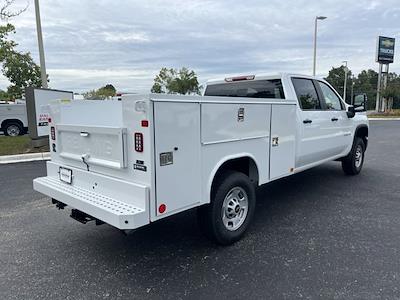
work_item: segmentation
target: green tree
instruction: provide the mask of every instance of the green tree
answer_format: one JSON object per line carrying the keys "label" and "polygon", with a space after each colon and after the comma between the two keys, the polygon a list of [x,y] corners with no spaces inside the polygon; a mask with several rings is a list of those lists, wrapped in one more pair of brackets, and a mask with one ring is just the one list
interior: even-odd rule
{"label": "green tree", "polygon": [[99,88],[98,90],[91,90],[83,94],[84,98],[88,100],[101,100],[108,99],[116,95],[116,91],[115,87],[111,84],[108,84],[104,86]]}
{"label": "green tree", "polygon": [[0,26],[0,61],[2,64],[2,74],[7,77],[11,84],[7,90],[9,97],[14,99],[22,97],[25,87],[32,86],[39,87],[42,85],[39,66],[34,62],[29,52],[22,53],[17,51],[15,48],[18,44],[14,41],[9,39],[8,35],[15,32],[15,27],[11,24]]}
{"label": "green tree", "polygon": [[2,90],[0,90],[0,101],[3,100],[9,100],[9,97],[7,92]]}
{"label": "green tree", "polygon": [[365,93],[367,96],[368,102],[368,106],[367,104],[368,109],[375,109],[376,99],[377,87],[378,77],[378,73],[371,69],[367,69],[369,70],[362,70],[358,75],[355,81],[354,89],[355,93],[359,92],[361,93]]}
{"label": "green tree", "polygon": [[[344,85],[345,77],[345,66],[342,66],[338,67],[334,67],[329,71],[328,76],[324,79],[326,80],[330,83],[341,96],[343,96]],[[346,96],[344,100],[348,103],[350,102],[351,92],[351,81],[352,73],[350,69],[347,74],[348,78],[347,77],[346,92]]]}
{"label": "green tree", "polygon": [[151,92],[156,93],[181,94],[185,95],[188,94],[200,94],[200,89],[196,73],[192,70],[190,70],[184,67],[179,70],[173,69],[172,68],[168,69],[164,67],[160,70],[159,74],[155,77]]}
{"label": "green tree", "polygon": [[389,84],[386,88],[382,90],[381,94],[384,99],[384,110],[385,112],[389,112],[392,110],[393,106],[394,98],[399,96],[400,95],[400,91],[399,87],[394,84]]}

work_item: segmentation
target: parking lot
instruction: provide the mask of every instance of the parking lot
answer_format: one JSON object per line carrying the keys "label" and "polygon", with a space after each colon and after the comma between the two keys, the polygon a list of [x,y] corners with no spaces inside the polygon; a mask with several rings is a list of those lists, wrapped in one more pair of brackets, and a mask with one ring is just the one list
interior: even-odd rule
{"label": "parking lot", "polygon": [[153,224],[126,236],[108,225],[96,226],[92,224],[83,225],[70,218],[68,209],[59,211],[52,205],[50,199],[32,190],[32,178],[45,175],[45,162],[36,162],[0,165],[0,299],[91,299],[95,298],[176,299],[182,298],[201,299],[243,298],[252,299],[291,299],[295,298],[324,299],[400,299],[400,121],[372,121],[370,131],[370,141],[364,168],[360,176],[350,177],[343,174],[339,163],[333,162],[262,187],[258,191],[258,203],[254,222],[244,239],[230,247],[217,247],[202,236],[196,224],[195,211],[190,211]]}

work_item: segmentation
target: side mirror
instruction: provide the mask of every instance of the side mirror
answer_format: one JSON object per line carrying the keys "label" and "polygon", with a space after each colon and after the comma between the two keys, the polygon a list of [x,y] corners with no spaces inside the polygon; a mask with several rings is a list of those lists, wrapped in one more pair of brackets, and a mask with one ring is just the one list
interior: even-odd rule
{"label": "side mirror", "polygon": [[348,118],[353,118],[355,115],[355,110],[354,106],[350,105],[352,106],[349,106],[346,113],[347,113]]}
{"label": "side mirror", "polygon": [[365,94],[355,94],[353,98],[353,105],[356,112],[361,112],[366,111],[367,107],[367,95]]}

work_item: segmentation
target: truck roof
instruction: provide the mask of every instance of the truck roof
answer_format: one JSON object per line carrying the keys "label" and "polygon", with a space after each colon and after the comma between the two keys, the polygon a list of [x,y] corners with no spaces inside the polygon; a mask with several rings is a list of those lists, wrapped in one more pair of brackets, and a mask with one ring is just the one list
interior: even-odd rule
{"label": "truck roof", "polygon": [[211,85],[224,83],[232,81],[246,80],[247,77],[248,79],[247,80],[268,80],[281,79],[284,77],[289,77],[294,76],[307,78],[311,78],[322,79],[317,77],[308,75],[292,73],[261,73],[257,74],[245,74],[230,76],[224,77],[226,78],[221,78],[211,79],[206,82],[207,85]]}

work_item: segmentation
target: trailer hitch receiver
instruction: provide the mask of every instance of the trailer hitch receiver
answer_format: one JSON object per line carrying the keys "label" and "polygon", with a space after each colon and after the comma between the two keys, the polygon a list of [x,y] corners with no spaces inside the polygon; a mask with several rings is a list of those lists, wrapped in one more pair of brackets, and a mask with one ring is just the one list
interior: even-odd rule
{"label": "trailer hitch receiver", "polygon": [[73,209],[72,208],[70,217],[83,224],[85,224],[90,221],[95,221],[96,226],[97,225],[101,225],[105,223],[104,222],[93,217],[83,212],[76,209]]}

